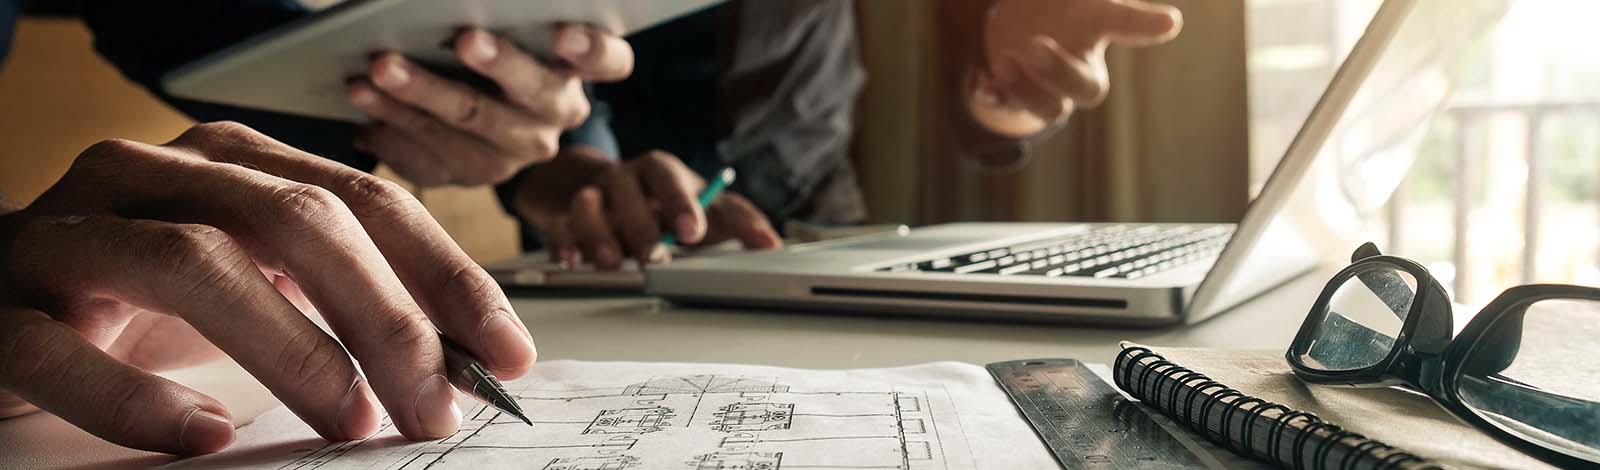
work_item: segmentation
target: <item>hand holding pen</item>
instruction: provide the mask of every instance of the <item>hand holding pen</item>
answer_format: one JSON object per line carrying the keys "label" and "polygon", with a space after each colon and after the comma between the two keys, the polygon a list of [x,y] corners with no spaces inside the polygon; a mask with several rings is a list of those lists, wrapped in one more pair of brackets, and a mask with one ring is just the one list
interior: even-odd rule
{"label": "hand holding pen", "polygon": [[552,163],[531,169],[515,182],[517,211],[538,227],[546,249],[559,261],[570,266],[588,262],[603,270],[617,270],[630,258],[645,264],[669,261],[668,244],[702,245],[737,239],[748,249],[769,249],[781,246],[781,240],[764,215],[749,199],[725,189],[733,182],[733,170],[724,168],[709,176],[710,182],[670,154],[655,151],[624,162],[617,162],[575,148]]}

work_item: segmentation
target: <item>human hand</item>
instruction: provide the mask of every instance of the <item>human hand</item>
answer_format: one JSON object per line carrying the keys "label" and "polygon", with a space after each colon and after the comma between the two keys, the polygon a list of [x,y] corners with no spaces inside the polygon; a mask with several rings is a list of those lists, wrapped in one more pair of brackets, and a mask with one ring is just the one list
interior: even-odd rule
{"label": "human hand", "polygon": [[553,158],[560,133],[581,124],[591,111],[582,85],[583,81],[616,81],[630,75],[633,65],[633,49],[622,39],[594,28],[573,25],[556,28],[553,50],[565,63],[556,65],[544,64],[506,40],[478,29],[464,31],[454,40],[455,53],[470,70],[493,81],[500,91],[488,92],[439,76],[396,53],[381,53],[370,64],[369,77],[353,80],[348,87],[349,102],[376,120],[359,135],[355,145],[392,167],[399,175],[421,186],[494,184],[504,182],[526,166]]}
{"label": "human hand", "polygon": [[[457,431],[461,417],[445,374],[439,332],[446,334],[504,377],[518,377],[531,367],[536,355],[527,331],[494,281],[463,253],[417,201],[397,185],[289,147],[235,123],[199,125],[162,147],[125,141],[103,141],[80,154],[65,176],[30,206],[0,218],[0,418],[43,409],[108,441],[134,448],[180,454],[210,453],[226,447],[234,437],[228,411],[218,400],[150,373],[228,354],[321,435],[330,440],[358,439],[376,431],[382,405],[403,435],[415,439],[439,438]],[[306,315],[319,311],[339,340],[327,334]]]}
{"label": "human hand", "polygon": [[659,150],[625,162],[614,162],[582,146],[566,150],[554,161],[533,168],[517,179],[517,211],[538,228],[552,260],[574,265],[588,260],[600,269],[617,270],[628,257],[642,264],[665,262],[670,257],[659,241],[664,230],[671,230],[684,245],[712,244],[737,238],[748,249],[774,249],[783,243],[761,211],[741,195],[724,191],[707,209],[700,208],[697,197],[707,183],[675,157]]}
{"label": "human hand", "polygon": [[1137,0],[997,0],[991,8],[984,24],[984,62],[968,74],[966,89],[967,107],[976,121],[993,132],[1013,138],[1025,138],[1063,120],[1076,109],[1098,106],[1106,97],[1109,85],[1104,53],[1109,44],[1143,46],[1164,43],[1175,37],[1182,28],[1182,14],[1174,7]]}

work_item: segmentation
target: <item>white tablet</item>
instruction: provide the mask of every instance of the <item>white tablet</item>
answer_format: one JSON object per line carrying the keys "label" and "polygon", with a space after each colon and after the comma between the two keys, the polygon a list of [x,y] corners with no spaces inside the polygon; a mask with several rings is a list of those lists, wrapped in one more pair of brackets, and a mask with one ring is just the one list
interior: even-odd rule
{"label": "white tablet", "polygon": [[462,69],[449,43],[463,26],[481,27],[508,38],[534,54],[548,57],[553,25],[560,23],[586,23],[622,36],[713,5],[721,0],[352,0],[194,61],[163,77],[164,90],[177,97],[299,115],[350,121],[364,121],[364,115],[345,100],[346,79],[366,74],[370,55],[378,51],[396,51],[431,67]]}

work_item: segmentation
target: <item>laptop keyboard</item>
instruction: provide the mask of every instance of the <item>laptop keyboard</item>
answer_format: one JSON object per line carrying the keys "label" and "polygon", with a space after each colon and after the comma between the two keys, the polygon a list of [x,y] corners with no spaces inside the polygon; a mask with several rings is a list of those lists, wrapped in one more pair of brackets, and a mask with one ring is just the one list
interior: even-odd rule
{"label": "laptop keyboard", "polygon": [[1188,225],[1112,225],[1097,227],[1088,231],[1061,237],[1033,241],[1010,247],[983,250],[918,262],[902,264],[881,268],[879,272],[937,272],[961,274],[1018,275],[1137,279],[1217,255],[1228,241],[1234,229],[1231,225],[1202,226]]}

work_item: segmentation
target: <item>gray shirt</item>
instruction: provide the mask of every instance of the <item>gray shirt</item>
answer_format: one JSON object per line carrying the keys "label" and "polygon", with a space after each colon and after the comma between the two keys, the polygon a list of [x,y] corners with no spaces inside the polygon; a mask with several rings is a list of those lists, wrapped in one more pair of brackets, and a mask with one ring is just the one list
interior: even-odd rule
{"label": "gray shirt", "polygon": [[846,0],[735,0],[628,37],[637,56],[634,74],[624,82],[594,86],[595,112],[590,121],[569,135],[567,142],[587,143],[627,158],[658,148],[675,154],[701,174],[710,174],[723,165],[732,165],[740,174],[733,189],[753,201],[779,228],[784,220],[796,219],[822,223],[855,223],[865,218],[865,209],[848,159],[854,105],[865,80],[856,42],[853,2]]}

